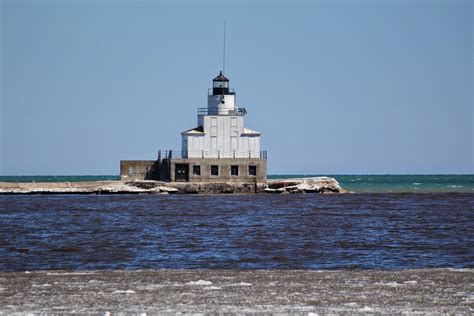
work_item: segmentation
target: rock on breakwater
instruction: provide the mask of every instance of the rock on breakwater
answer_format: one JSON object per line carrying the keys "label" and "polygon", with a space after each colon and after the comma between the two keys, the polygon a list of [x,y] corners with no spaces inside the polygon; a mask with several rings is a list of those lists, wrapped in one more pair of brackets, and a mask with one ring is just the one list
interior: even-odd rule
{"label": "rock on breakwater", "polygon": [[10,183],[0,183],[0,194],[139,194],[143,193],[154,194],[165,194],[177,192],[177,190],[173,188],[158,184],[148,188],[144,188],[119,181],[88,181],[84,182],[54,182]]}
{"label": "rock on breakwater", "polygon": [[310,178],[304,178],[282,179],[268,180],[268,186],[265,190],[265,192],[270,193],[337,193],[345,193],[346,191],[342,189],[340,185],[336,179],[328,177],[314,177]]}

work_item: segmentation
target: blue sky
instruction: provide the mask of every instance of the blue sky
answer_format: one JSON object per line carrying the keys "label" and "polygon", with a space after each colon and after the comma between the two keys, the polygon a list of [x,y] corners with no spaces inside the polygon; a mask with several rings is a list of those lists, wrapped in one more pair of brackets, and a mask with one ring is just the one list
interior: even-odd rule
{"label": "blue sky", "polygon": [[268,151],[270,174],[474,173],[473,150],[473,5],[471,1],[380,1],[242,2],[76,1],[4,1],[1,5],[1,126],[0,175],[83,174],[118,174],[120,159],[155,159],[157,149],[180,149],[180,132],[196,126],[196,108],[206,106],[207,89],[222,67],[222,30],[224,19],[227,24],[226,72],[240,105],[247,108],[246,126],[262,132],[262,147]]}

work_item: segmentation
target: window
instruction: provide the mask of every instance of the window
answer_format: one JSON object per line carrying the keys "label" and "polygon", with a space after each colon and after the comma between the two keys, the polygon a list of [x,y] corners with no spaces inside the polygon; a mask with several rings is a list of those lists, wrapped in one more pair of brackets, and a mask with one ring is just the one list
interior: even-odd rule
{"label": "window", "polygon": [[257,166],[249,166],[249,175],[252,176],[256,176],[257,174]]}
{"label": "window", "polygon": [[193,165],[193,175],[201,176],[199,175],[201,175],[201,170],[200,165]]}
{"label": "window", "polygon": [[215,165],[211,165],[211,176],[218,176],[219,174],[219,166]]}
{"label": "window", "polygon": [[229,82],[227,81],[216,81],[213,83],[213,87],[216,88],[227,88],[229,84]]}
{"label": "window", "polygon": [[238,176],[239,174],[239,167],[235,165],[234,165],[232,166],[231,167],[231,176]]}

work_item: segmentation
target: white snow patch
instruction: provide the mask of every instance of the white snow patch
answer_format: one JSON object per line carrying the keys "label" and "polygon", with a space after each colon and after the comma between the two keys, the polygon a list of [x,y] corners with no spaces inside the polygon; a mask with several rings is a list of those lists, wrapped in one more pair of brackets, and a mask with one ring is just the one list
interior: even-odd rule
{"label": "white snow patch", "polygon": [[250,283],[244,282],[240,282],[238,283],[234,283],[227,285],[230,286],[252,286],[252,284]]}
{"label": "white snow patch", "polygon": [[412,281],[405,281],[402,283],[407,284],[412,284],[413,285],[419,283],[415,280],[410,280]]}
{"label": "white snow patch", "polygon": [[369,312],[374,311],[374,309],[370,307],[366,306],[364,308],[360,309],[360,311]]}
{"label": "white snow patch", "polygon": [[95,274],[95,272],[48,272],[50,273],[46,273],[46,275],[58,276],[67,275],[88,275]]}
{"label": "white snow patch", "polygon": [[447,268],[448,271],[459,272],[474,272],[474,269],[470,268]]}
{"label": "white snow patch", "polygon": [[50,287],[53,285],[46,283],[44,284],[33,284],[32,287]]}
{"label": "white snow patch", "polygon": [[401,286],[402,285],[396,282],[389,282],[385,283],[381,282],[382,283],[376,283],[376,284],[384,286],[395,287]]}
{"label": "white snow patch", "polygon": [[169,285],[163,284],[150,284],[152,285],[137,286],[137,289],[144,290],[154,290],[154,289],[167,287]]}
{"label": "white snow patch", "polygon": [[114,294],[132,294],[136,293],[135,291],[131,290],[117,290],[112,293]]}
{"label": "white snow patch", "polygon": [[186,283],[186,284],[193,285],[210,285],[213,283],[210,281],[203,280],[199,280],[197,281],[191,281]]}

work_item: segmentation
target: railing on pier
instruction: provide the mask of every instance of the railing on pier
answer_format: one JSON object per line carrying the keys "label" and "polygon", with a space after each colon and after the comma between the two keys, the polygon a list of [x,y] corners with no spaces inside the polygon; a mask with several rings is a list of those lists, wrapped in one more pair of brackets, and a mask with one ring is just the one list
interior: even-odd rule
{"label": "railing on pier", "polygon": [[243,158],[256,159],[254,158],[267,160],[267,151],[265,150],[261,151],[257,153],[250,151],[246,152],[238,151],[225,152],[217,151],[206,151],[194,152],[190,155],[186,152],[174,150],[158,150],[158,160],[164,159],[179,158],[218,158],[216,159],[225,158],[230,158],[234,159]]}
{"label": "railing on pier", "polygon": [[237,116],[244,116],[248,113],[247,112],[245,108],[238,108],[231,110],[227,109],[199,108],[198,109],[198,116],[212,115],[216,115]]}
{"label": "railing on pier", "polygon": [[158,150],[158,160],[162,159],[181,158],[186,158],[184,154],[184,152],[175,150]]}

